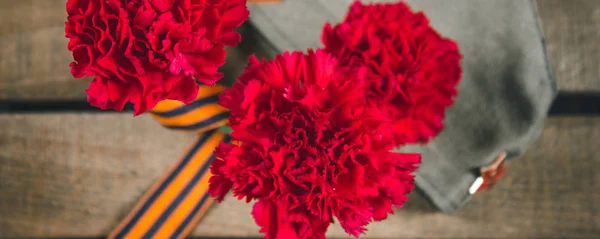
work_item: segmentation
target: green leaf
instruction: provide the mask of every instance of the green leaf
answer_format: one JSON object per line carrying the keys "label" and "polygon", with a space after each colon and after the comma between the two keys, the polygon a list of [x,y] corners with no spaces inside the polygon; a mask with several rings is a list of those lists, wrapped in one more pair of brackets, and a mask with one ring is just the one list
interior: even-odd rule
{"label": "green leaf", "polygon": [[229,135],[230,134],[231,134],[233,130],[228,126],[226,125],[222,125],[224,126],[219,127],[219,130],[224,133]]}

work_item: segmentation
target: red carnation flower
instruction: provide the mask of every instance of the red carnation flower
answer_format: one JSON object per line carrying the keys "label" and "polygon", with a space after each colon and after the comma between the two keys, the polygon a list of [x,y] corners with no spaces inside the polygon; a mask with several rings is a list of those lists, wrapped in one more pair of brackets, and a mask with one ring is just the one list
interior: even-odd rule
{"label": "red carnation flower", "polygon": [[393,128],[396,145],[426,142],[442,130],[445,109],[453,103],[453,97],[457,94],[456,87],[460,79],[462,71],[460,65],[461,56],[456,43],[442,37],[429,25],[429,21],[423,13],[413,13],[405,3],[363,5],[357,0],[351,7],[344,21],[333,28],[329,23],[325,26],[322,37],[326,50],[340,59],[343,64],[349,62],[351,58],[357,58],[369,67],[367,93],[369,104],[377,106],[393,120]]}
{"label": "red carnation flower", "polygon": [[88,89],[88,101],[93,105],[102,109],[113,109],[121,111],[127,101],[134,103],[136,116],[153,107],[158,101],[166,99],[178,100],[188,104],[196,97],[198,88],[196,81],[213,86],[223,75],[216,70],[225,62],[225,53],[224,46],[231,46],[240,41],[240,35],[234,30],[250,17],[244,0],[218,0],[208,1],[186,0],[69,0],[66,6],[68,17],[66,25],[66,35],[70,40],[67,48],[73,52],[74,61],[71,65],[71,72],[74,77],[95,76]]}
{"label": "red carnation flower", "polygon": [[254,206],[253,216],[267,238],[324,238],[326,230],[336,216],[347,233],[356,236],[365,231],[364,226],[373,220],[385,219],[394,206],[401,206],[407,200],[406,196],[413,188],[413,172],[420,161],[419,154],[403,154],[389,152],[393,147],[388,121],[377,109],[367,105],[364,90],[366,68],[359,65],[342,66],[322,51],[310,51],[307,55],[297,52],[277,56],[275,60],[265,63],[251,56],[249,66],[232,87],[220,96],[220,103],[231,110],[230,123],[234,144],[220,144],[215,153],[217,159],[213,161],[209,192],[221,200],[230,189],[238,199],[259,200]]}

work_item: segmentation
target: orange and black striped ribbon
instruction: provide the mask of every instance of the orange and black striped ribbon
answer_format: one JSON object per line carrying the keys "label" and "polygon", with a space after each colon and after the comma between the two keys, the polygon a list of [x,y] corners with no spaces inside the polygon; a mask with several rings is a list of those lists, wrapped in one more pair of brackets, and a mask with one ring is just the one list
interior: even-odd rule
{"label": "orange and black striped ribbon", "polygon": [[228,122],[228,110],[218,104],[218,96],[225,88],[221,86],[201,86],[196,100],[187,105],[177,101],[169,100],[161,101],[150,113],[158,122],[167,128],[188,132],[194,132],[200,134],[182,156],[152,187],[142,198],[134,209],[108,237],[110,239],[130,238],[134,239],[143,238],[183,238],[189,234],[214,200],[208,195],[208,183],[211,176],[209,168],[215,147],[222,141],[229,141],[229,137],[218,129]]}

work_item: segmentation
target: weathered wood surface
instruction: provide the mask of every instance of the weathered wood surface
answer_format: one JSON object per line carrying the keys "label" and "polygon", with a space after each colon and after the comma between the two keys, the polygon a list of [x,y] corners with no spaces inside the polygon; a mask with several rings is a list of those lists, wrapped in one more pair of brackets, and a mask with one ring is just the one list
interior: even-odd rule
{"label": "weathered wood surface", "polygon": [[[0,53],[0,99],[85,99],[85,90],[91,79],[74,80],[70,75],[68,66],[72,58],[66,48],[67,40],[64,36],[64,23],[66,19],[65,6],[66,0],[1,0],[0,5]],[[543,23],[549,55],[557,76],[560,88],[566,91],[600,91],[600,46],[596,43],[600,42],[600,0],[538,0],[539,10]],[[244,66],[245,58],[237,59],[231,58],[230,63]]]}
{"label": "weathered wood surface", "polygon": [[[193,136],[165,130],[146,115],[132,119],[129,114],[42,114],[0,115],[0,210],[0,238],[31,237],[96,237],[106,235],[132,207],[136,201],[178,156]],[[405,238],[522,237],[548,238],[553,237],[582,238],[600,234],[600,156],[595,139],[600,138],[600,118],[553,118],[548,120],[541,139],[533,145],[525,156],[509,166],[508,174],[492,192],[479,195],[461,211],[453,215],[438,214],[425,200],[413,194],[413,200],[386,221],[372,224],[366,238]],[[258,236],[258,230],[250,216],[250,205],[227,198],[223,204],[213,206],[193,234],[199,236]],[[344,237],[344,233],[336,223],[330,230],[330,237]]]}
{"label": "weathered wood surface", "polygon": [[66,19],[65,0],[1,0],[0,6],[0,99],[34,99],[57,98],[78,98],[85,99],[85,91],[90,80],[74,80],[71,76],[69,70],[69,64],[72,59],[70,53],[66,48],[67,41],[64,31],[64,23]]}
{"label": "weathered wood surface", "polygon": [[596,0],[537,0],[539,13],[542,20],[542,25],[546,38],[547,50],[558,80],[559,88],[564,91],[600,91],[600,1]]}

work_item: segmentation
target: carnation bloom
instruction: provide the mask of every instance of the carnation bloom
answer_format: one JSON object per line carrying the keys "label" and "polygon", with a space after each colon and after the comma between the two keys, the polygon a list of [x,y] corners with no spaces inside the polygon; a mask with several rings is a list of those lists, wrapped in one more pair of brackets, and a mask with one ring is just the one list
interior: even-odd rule
{"label": "carnation bloom", "polygon": [[405,3],[364,5],[357,1],[351,7],[344,21],[333,27],[329,24],[325,26],[322,37],[326,51],[339,58],[342,64],[347,64],[351,58],[358,58],[369,67],[367,90],[368,103],[379,107],[393,122],[394,139],[397,145],[409,143],[425,143],[442,130],[445,109],[453,103],[453,98],[457,93],[456,88],[461,76],[460,61],[461,57],[456,43],[442,37],[429,25],[429,21],[423,13],[413,13]]}
{"label": "carnation bloom", "polygon": [[335,216],[347,233],[356,236],[365,231],[364,226],[373,220],[384,220],[395,206],[402,206],[414,185],[412,173],[420,161],[419,154],[392,153],[393,144],[388,121],[377,109],[366,104],[364,84],[366,69],[363,65],[338,65],[336,60],[322,51],[309,51],[308,54],[297,52],[279,55],[273,61],[261,62],[253,56],[249,60],[249,66],[232,87],[220,96],[220,103],[230,109],[230,125],[232,129],[232,144],[222,143],[215,152],[217,158],[212,162],[209,192],[221,200],[230,189],[238,199],[259,200],[254,206],[253,215],[266,238],[323,238],[330,223]]}
{"label": "carnation bloom", "polygon": [[71,65],[71,73],[76,78],[87,76],[95,77],[87,90],[89,102],[96,107],[121,111],[128,101],[134,104],[135,114],[140,114],[153,107],[158,101],[166,99],[178,100],[188,104],[197,96],[198,82],[212,85],[223,76],[217,70],[225,62],[225,53],[224,46],[231,46],[240,41],[240,35],[234,30],[249,17],[244,0],[87,0],[68,0],[66,7],[68,15],[66,26],[66,35],[70,40],[67,48],[73,52],[74,61]]}

